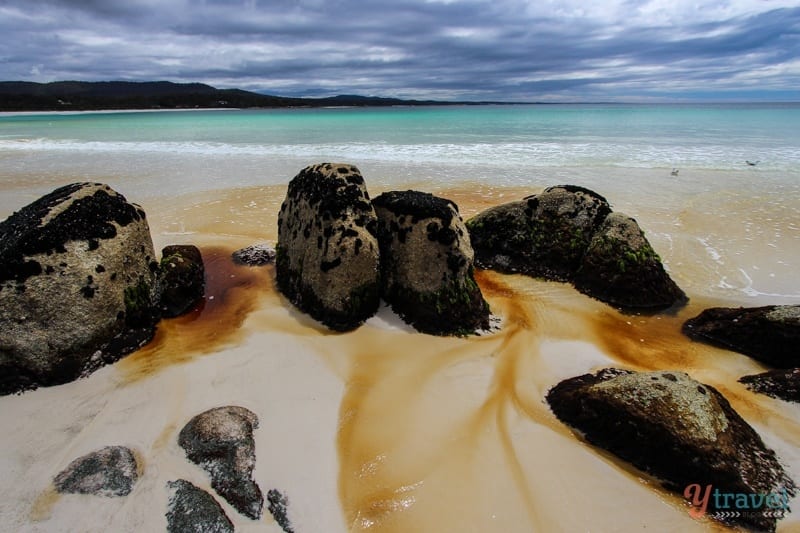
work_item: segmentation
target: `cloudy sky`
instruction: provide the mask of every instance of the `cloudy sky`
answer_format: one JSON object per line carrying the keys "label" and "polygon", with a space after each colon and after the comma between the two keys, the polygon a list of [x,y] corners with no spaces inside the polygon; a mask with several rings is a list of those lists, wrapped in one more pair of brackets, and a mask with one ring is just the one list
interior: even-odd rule
{"label": "cloudy sky", "polygon": [[356,94],[439,99],[549,101],[700,99],[729,100],[800,100],[800,0],[767,0],[463,0],[0,0],[0,79],[37,81],[76,80],[142,80],[199,81],[223,88],[234,87],[282,95]]}

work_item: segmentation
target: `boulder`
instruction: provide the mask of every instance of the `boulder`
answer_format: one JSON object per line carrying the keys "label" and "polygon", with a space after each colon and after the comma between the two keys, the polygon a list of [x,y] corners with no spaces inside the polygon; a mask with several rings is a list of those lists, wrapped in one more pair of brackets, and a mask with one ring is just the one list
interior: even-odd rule
{"label": "boulder", "polygon": [[475,252],[475,265],[510,273],[520,273],[549,280],[572,282],[579,291],[612,305],[631,310],[664,308],[686,301],[686,297],[665,271],[660,260],[634,219],[612,211],[607,200],[591,190],[576,186],[562,185],[545,189],[541,194],[491,208],[475,216],[466,223]]}
{"label": "boulder", "polygon": [[474,333],[478,329],[489,329],[489,309],[473,276],[473,252],[468,233],[454,203],[427,193],[415,191],[391,191],[378,196],[373,202],[378,219],[381,265],[382,293],[385,300],[406,321],[422,332],[443,335]]}
{"label": "boulder", "polygon": [[523,200],[491,208],[475,216],[467,222],[478,266],[513,273],[521,273],[550,280],[571,281],[595,231],[611,211],[608,201],[597,193],[581,187],[569,185],[562,185],[547,188],[540,194],[528,197]]}
{"label": "boulder", "polygon": [[108,446],[78,458],[71,462],[66,469],[59,473],[54,480],[55,489],[61,493],[75,493],[109,497],[128,496],[139,477],[138,466],[135,455],[129,448],[121,446]]}
{"label": "boulder", "polygon": [[797,347],[800,343],[800,305],[773,305],[764,307],[746,308],[726,308],[720,307],[706,309],[697,316],[686,321],[683,326],[683,332],[693,339],[703,341],[719,347],[742,353],[776,368],[791,368],[800,367],[800,352]]}
{"label": "boulder", "polygon": [[138,328],[142,330],[128,343],[130,351],[152,337],[158,317],[156,273],[158,269],[145,212],[106,185],[91,183],[77,183],[59,188],[13,214],[0,224],[0,393],[14,392],[31,386],[59,384],[75,379],[90,365],[92,354],[116,336]]}
{"label": "boulder", "polygon": [[161,303],[162,316],[166,318],[177,317],[189,311],[204,297],[205,287],[205,273],[203,260],[200,250],[194,245],[172,245],[163,248],[160,267]]}
{"label": "boulder", "polygon": [[622,308],[651,309],[666,308],[678,303],[686,301],[686,296],[666,272],[657,253],[653,249],[635,220],[621,213],[610,213],[594,234],[580,262],[580,266],[574,277],[574,286],[581,292],[602,301]]}
{"label": "boulder", "polygon": [[800,403],[800,368],[793,368],[789,369],[777,369],[754,375],[745,376],[739,379],[740,382],[746,385],[749,390],[769,396],[791,402]]}
{"label": "boulder", "polygon": [[281,207],[278,220],[278,242],[276,248],[276,275],[278,288],[297,307],[332,329],[340,331],[353,330],[376,312],[380,299],[379,260],[379,248],[375,233],[377,220],[359,169],[351,165],[324,163],[305,168],[289,182],[287,196]]}
{"label": "boulder", "polygon": [[256,459],[253,430],[258,427],[258,418],[254,413],[242,407],[234,406],[226,406],[208,410],[192,418],[180,432],[178,443],[185,451],[189,460],[203,468],[210,476],[212,488],[242,514],[254,520],[260,519],[264,500],[261,490],[252,477]]}
{"label": "boulder", "polygon": [[167,487],[170,494],[166,516],[168,533],[185,533],[189,532],[206,533],[234,533],[234,526],[218,502],[208,493],[185,480],[180,479],[168,483]]}
{"label": "boulder", "polygon": [[[766,447],[758,434],[733,409],[725,398],[713,387],[698,382],[681,372],[633,372],[616,369],[606,369],[593,374],[587,374],[563,381],[549,391],[546,398],[555,415],[563,422],[581,432],[587,441],[614,454],[662,480],[666,488],[688,495],[690,485],[698,485],[704,488],[711,485],[718,493],[750,495],[776,494],[786,498],[795,494],[795,486],[772,451]],[[747,512],[717,515],[729,524],[757,530],[775,531],[776,513]],[[708,513],[724,512],[726,507],[712,498],[708,503]]]}
{"label": "boulder", "polygon": [[275,262],[276,254],[274,247],[264,243],[259,243],[243,248],[233,252],[232,259],[235,264],[250,266],[264,266]]}

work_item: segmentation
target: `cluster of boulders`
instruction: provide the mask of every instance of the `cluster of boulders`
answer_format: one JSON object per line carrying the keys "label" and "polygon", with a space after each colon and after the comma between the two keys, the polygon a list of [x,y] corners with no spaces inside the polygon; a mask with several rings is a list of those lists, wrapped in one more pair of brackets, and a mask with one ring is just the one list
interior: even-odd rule
{"label": "cluster of boulders", "polygon": [[489,327],[489,309],[473,276],[473,254],[468,234],[455,203],[418,191],[388,192],[371,201],[359,169],[351,165],[325,163],[307,167],[291,180],[279,215],[276,272],[278,287],[297,307],[332,329],[340,331],[352,330],[374,315],[382,298],[406,321],[420,331],[439,335],[468,334]]}
{"label": "cluster of boulders", "polygon": [[201,254],[194,246],[166,247],[161,263],[157,260],[144,211],[105,184],[75,183],[58,189],[16,212],[0,224],[0,395],[40,386],[64,383],[113,361],[150,341],[159,318],[175,316],[189,310],[204,294],[204,275]]}
{"label": "cluster of boulders", "polygon": [[475,252],[476,265],[509,273],[520,273],[549,280],[572,282],[579,291],[605,302],[626,309],[655,309],[666,308],[686,302],[686,296],[666,272],[657,253],[653,249],[635,220],[621,213],[613,212],[608,201],[594,191],[579,186],[562,185],[546,188],[542,193],[487,209],[466,222]]}
{"label": "cluster of boulders", "polygon": [[[224,406],[208,410],[193,417],[179,433],[178,442],[191,462],[201,467],[209,475],[211,487],[236,510],[244,516],[253,520],[260,520],[265,498],[252,476],[256,460],[253,430],[258,427],[258,418],[256,414],[241,406]],[[83,494],[107,497],[124,497],[129,495],[142,473],[142,466],[133,450],[124,446],[107,446],[76,459],[54,477],[53,483],[57,492],[65,494]],[[183,478],[168,482],[169,501],[166,514],[168,531],[172,533],[191,531],[218,532],[234,532],[233,523],[213,495]],[[278,490],[272,488],[268,493],[268,509],[285,533],[294,533],[288,517],[288,498]]]}

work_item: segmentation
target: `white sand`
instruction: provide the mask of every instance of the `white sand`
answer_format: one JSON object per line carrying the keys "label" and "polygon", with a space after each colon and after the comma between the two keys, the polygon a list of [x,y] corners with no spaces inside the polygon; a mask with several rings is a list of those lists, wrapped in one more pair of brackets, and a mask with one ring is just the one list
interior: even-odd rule
{"label": "white sand", "polygon": [[[294,309],[272,288],[272,268],[230,267],[223,252],[208,252],[218,245],[234,248],[275,238],[275,218],[285,187],[232,190],[210,199],[201,195],[146,206],[157,247],[185,241],[201,245],[215,275],[203,315],[163,322],[158,339],[145,349],[76,383],[0,398],[0,531],[164,532],[168,481],[183,478],[211,492],[206,473],[187,461],[177,442],[178,432],[191,417],[213,406],[240,405],[257,413],[255,479],[264,492],[275,487],[289,497],[289,517],[296,533],[360,531],[393,532],[713,531],[725,529],[711,521],[691,519],[682,500],[609,455],[586,444],[553,417],[544,401],[545,392],[560,380],[611,365],[635,369],[678,369],[718,388],[779,454],[793,477],[800,481],[800,406],[752,394],[735,380],[763,368],[749,358],[690,342],[679,333],[682,321],[698,312],[708,300],[694,301],[677,316],[635,317],[621,314],[562,285],[484,272],[478,279],[494,312],[504,320],[498,333],[469,339],[438,338],[412,332],[385,308],[364,326],[349,334],[330,334]],[[51,479],[78,456],[107,445],[130,445],[142,460],[143,474],[129,497],[117,498],[54,494]],[[268,512],[256,523],[219,500],[238,531],[280,532]],[[780,532],[800,531],[800,512],[778,522]],[[479,208],[464,198],[461,211]]]}

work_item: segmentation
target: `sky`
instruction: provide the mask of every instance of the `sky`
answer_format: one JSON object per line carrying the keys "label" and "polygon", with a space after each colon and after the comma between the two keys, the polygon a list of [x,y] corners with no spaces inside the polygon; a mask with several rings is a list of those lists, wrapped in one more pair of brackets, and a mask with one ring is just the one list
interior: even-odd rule
{"label": "sky", "polygon": [[733,100],[800,101],[800,0],[563,0],[243,0],[0,0],[0,79],[46,82],[64,80],[103,81],[107,80],[201,82],[221,88],[237,88],[287,96],[324,96],[344,94],[447,100],[542,101],[636,101]]}

